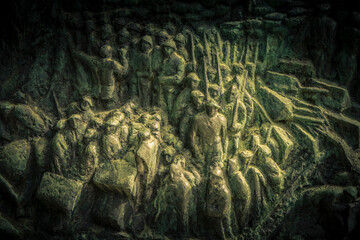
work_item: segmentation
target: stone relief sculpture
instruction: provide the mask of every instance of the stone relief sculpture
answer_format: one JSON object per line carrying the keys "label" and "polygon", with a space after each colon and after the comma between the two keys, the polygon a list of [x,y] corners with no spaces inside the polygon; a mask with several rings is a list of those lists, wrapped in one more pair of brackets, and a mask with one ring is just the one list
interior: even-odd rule
{"label": "stone relief sculpture", "polygon": [[[65,90],[52,91],[54,110],[46,109],[21,91],[17,91],[14,97],[0,102],[0,186],[6,196],[15,202],[17,218],[29,216],[37,224],[31,232],[31,238],[57,236],[61,239],[155,239],[175,238],[224,239],[270,239],[272,232],[280,231],[285,240],[288,232],[279,225],[294,215],[297,208],[308,205],[311,199],[326,202],[329,197],[331,202],[324,207],[331,213],[340,211],[337,204],[351,204],[358,198],[360,166],[359,138],[360,122],[345,111],[352,105],[348,90],[326,80],[316,78],[317,72],[312,62],[295,59],[296,55],[279,48],[286,40],[276,45],[277,40],[271,36],[272,23],[254,19],[221,23],[218,27],[212,26],[181,25],[170,22],[163,24],[131,20],[117,15],[115,11],[102,11],[93,14],[88,13],[84,19],[72,12],[60,12],[65,17],[61,34],[67,40],[62,59],[69,67],[57,72],[57,76],[68,74],[72,79],[66,89],[86,89],[67,99]],[[341,174],[331,173],[346,184],[334,188],[328,181],[325,188],[313,187],[325,178],[320,177],[310,183],[313,172],[322,173],[319,166],[328,164],[329,159],[341,159]],[[19,239],[26,239],[26,231],[0,209],[0,220],[8,225],[0,224],[0,229]],[[320,76],[327,69],[321,59],[325,53],[323,48],[316,53],[314,61],[320,62]],[[90,79],[88,90],[82,86],[80,78]],[[301,235],[301,227],[291,229],[293,236]],[[256,1],[248,1],[248,9],[256,9]],[[79,30],[78,22],[85,24],[84,31]],[[26,208],[39,213],[32,215],[26,212]],[[292,200],[296,193],[300,200]],[[321,221],[321,227],[328,226]]]}

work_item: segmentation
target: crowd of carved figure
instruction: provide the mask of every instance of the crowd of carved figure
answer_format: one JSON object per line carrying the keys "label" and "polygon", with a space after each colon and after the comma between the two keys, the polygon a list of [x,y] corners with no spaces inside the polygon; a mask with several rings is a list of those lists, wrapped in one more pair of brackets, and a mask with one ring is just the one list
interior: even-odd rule
{"label": "crowd of carved figure", "polygon": [[[261,211],[283,187],[284,175],[273,158],[271,150],[267,145],[273,131],[268,125],[263,136],[255,134],[245,135],[245,129],[250,129],[254,121],[254,102],[246,87],[248,71],[237,56],[230,57],[230,44],[222,41],[219,33],[215,28],[204,32],[203,38],[199,38],[189,29],[177,29],[170,23],[163,28],[159,28],[152,24],[143,26],[137,23],[127,23],[114,35],[112,25],[106,24],[101,27],[100,39],[95,38],[96,32],[94,26],[88,37],[89,43],[86,51],[79,51],[72,41],[73,37],[68,35],[70,50],[77,68],[83,67],[90,77],[89,88],[86,93],[96,99],[98,108],[110,111],[94,113],[90,110],[94,105],[89,97],[84,97],[79,106],[71,105],[68,110],[68,120],[56,124],[59,130],[52,141],[53,157],[53,171],[66,177],[89,181],[95,172],[93,179],[96,185],[102,185],[97,168],[112,161],[128,161],[130,165],[136,166],[136,174],[134,184],[120,189],[132,203],[136,210],[153,212],[154,219],[164,231],[196,232],[198,223],[194,219],[203,217],[208,226],[215,226],[215,236],[233,235],[232,227],[237,233],[248,224],[250,213],[255,220]],[[148,207],[151,200],[155,202],[155,210]],[[128,98],[132,99],[121,107],[116,107]],[[165,221],[176,221],[175,226],[167,225]],[[276,130],[286,137],[286,132],[280,128]],[[169,218],[175,218],[169,213],[176,211],[176,220]],[[161,188],[154,191],[155,181]],[[86,26],[90,28],[92,23],[90,19]],[[139,105],[144,112],[139,114]],[[169,129],[161,129],[169,126],[174,126]]]}
{"label": "crowd of carved figure", "polygon": [[[189,28],[178,28],[169,22],[162,28],[150,23],[142,25],[132,22],[120,21],[113,25],[104,19],[102,26],[97,26],[91,15],[84,23],[83,29],[77,25],[80,21],[70,14],[63,29],[71,58],[74,74],[73,88],[82,99],[67,106],[66,115],[53,125],[54,135],[50,142],[50,167],[42,170],[50,172],[44,175],[37,194],[39,200],[49,207],[56,206],[67,213],[73,211],[77,197],[56,199],[46,188],[44,181],[74,181],[80,184],[91,183],[104,193],[98,198],[110,199],[114,192],[129,203],[134,212],[144,214],[151,219],[150,224],[161,232],[196,234],[207,228],[215,236],[222,238],[230,237],[256,222],[283,190],[285,176],[279,165],[286,163],[294,148],[295,136],[281,124],[290,121],[294,132],[324,134],[328,124],[321,110],[299,99],[307,99],[325,95],[330,92],[319,87],[304,87],[296,82],[269,82],[270,88],[260,81],[256,81],[255,71],[259,45],[253,44],[243,49],[222,40],[219,32],[215,28],[203,29],[201,37]],[[41,136],[51,128],[51,120],[39,109],[31,105],[31,99],[22,93],[16,93],[15,103],[1,102],[2,119],[13,119],[7,131],[28,137]],[[258,101],[273,103],[271,112]],[[92,213],[99,218],[105,218],[98,208]],[[45,150],[34,143],[35,153]],[[12,185],[3,180],[10,190]],[[54,203],[48,203],[50,197]],[[274,90],[286,95],[279,95]],[[261,96],[255,95],[261,91]]]}

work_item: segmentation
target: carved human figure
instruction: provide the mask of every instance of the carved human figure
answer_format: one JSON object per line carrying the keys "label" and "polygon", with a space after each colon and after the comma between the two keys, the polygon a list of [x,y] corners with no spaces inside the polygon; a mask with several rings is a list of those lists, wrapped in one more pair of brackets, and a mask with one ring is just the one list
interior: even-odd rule
{"label": "carved human figure", "polygon": [[126,58],[126,50],[124,49],[121,55],[121,59],[120,60],[121,64],[112,58],[112,47],[108,45],[103,45],[100,50],[100,54],[101,58],[90,56],[84,53],[72,50],[73,56],[83,64],[93,71],[95,68],[100,80],[101,89],[100,92],[100,97],[103,102],[106,109],[112,108],[114,103],[115,78],[114,71],[123,76],[127,72],[128,66],[128,62]]}
{"label": "carved human figure", "polygon": [[176,44],[177,49],[177,53],[184,58],[185,61],[188,62],[190,60],[188,51],[187,51],[185,47],[186,41],[185,37],[182,33],[178,33],[175,37],[174,40]]}
{"label": "carved human figure", "polygon": [[153,183],[158,171],[159,161],[159,142],[155,137],[151,135],[149,128],[145,128],[140,131],[139,135],[140,139],[140,143],[139,147],[136,152],[137,173],[136,182],[137,187],[136,194],[136,208],[148,201],[151,198],[153,190]]}
{"label": "carved human figure", "polygon": [[228,153],[227,152],[227,147],[228,143],[227,138],[227,121],[224,115],[218,113],[220,106],[212,99],[206,102],[206,111],[195,116],[192,125],[190,132],[190,142],[193,153],[197,160],[201,162],[205,161],[206,169],[208,172],[210,167],[218,166],[222,167],[224,163],[225,158],[224,154]]}
{"label": "carved human figure", "polygon": [[169,34],[164,30],[158,32],[155,38],[156,39],[156,43],[153,51],[152,58],[152,67],[153,71],[157,74],[160,72],[162,63],[163,55],[162,50],[162,46],[165,42],[169,40],[170,38]]}
{"label": "carved human figure", "polygon": [[228,102],[224,109],[224,113],[226,117],[229,121],[228,122],[229,147],[229,154],[235,154],[238,149],[242,134],[246,123],[247,117],[247,110],[245,104],[241,100],[239,96],[239,91],[236,85],[237,84],[233,84],[229,90]]}
{"label": "carved human figure", "polygon": [[89,181],[94,173],[99,161],[99,142],[101,135],[101,125],[103,124],[103,120],[97,117],[93,117],[90,121],[85,131],[83,139],[84,146],[83,153],[80,160],[79,165],[81,179],[85,181]]}
{"label": "carved human figure", "polygon": [[151,98],[152,78],[151,61],[153,44],[151,36],[144,36],[140,42],[140,52],[135,56],[133,56],[134,60],[133,61],[134,66],[133,67],[134,75],[131,79],[131,83],[130,89],[132,93],[138,92],[139,99],[143,107],[148,107],[151,103]]}
{"label": "carved human figure", "polygon": [[221,168],[217,166],[210,171],[209,179],[207,184],[206,205],[206,216],[209,218],[208,227],[211,233],[218,239],[227,239],[227,236],[233,237],[231,226],[230,218],[231,200],[231,194],[230,190],[227,185],[224,174]]}
{"label": "carved human figure", "polygon": [[176,125],[178,124],[185,109],[185,108],[191,104],[191,94],[193,90],[197,90],[199,87],[200,80],[198,76],[195,72],[191,72],[185,77],[186,87],[182,90],[177,98],[176,98],[170,118],[173,124]]}
{"label": "carved human figure", "polygon": [[51,163],[51,167],[53,172],[66,177],[72,178],[76,178],[79,169],[76,168],[77,164],[76,161],[78,156],[81,149],[81,142],[86,126],[83,122],[80,115],[74,114],[67,120],[65,128],[58,132],[52,140],[51,145],[53,162]]}
{"label": "carved human figure", "polygon": [[184,78],[185,70],[185,62],[183,58],[176,53],[176,46],[173,40],[167,40],[163,45],[163,50],[164,58],[162,64],[162,68],[157,78],[157,81],[160,87],[159,101],[158,103],[161,108],[165,111],[170,113],[172,109],[174,101],[179,93],[179,88]]}
{"label": "carved human figure", "polygon": [[251,201],[251,190],[247,181],[240,169],[239,161],[237,157],[229,159],[228,169],[227,170],[229,183],[232,194],[233,201],[235,205],[235,214],[240,231],[242,231],[244,227],[249,213]]}
{"label": "carved human figure", "polygon": [[174,162],[170,165],[169,172],[170,178],[169,176],[170,182],[168,190],[174,193],[174,200],[176,208],[176,216],[178,220],[179,226],[179,230],[183,231],[186,233],[188,232],[189,216],[189,210],[191,189],[191,185],[185,176],[185,171],[183,163],[180,161],[176,161],[180,159],[175,157]]}
{"label": "carved human figure", "polygon": [[83,96],[80,102],[75,102],[70,104],[67,110],[68,117],[69,116],[75,114],[80,114],[85,122],[88,122],[94,115],[92,108],[94,107],[92,99],[88,96]]}
{"label": "carved human figure", "polygon": [[205,96],[202,92],[198,90],[195,90],[191,92],[191,104],[185,108],[182,112],[182,116],[179,123],[179,131],[180,139],[185,143],[189,142],[186,140],[189,139],[189,132],[194,116],[203,111],[203,108]]}
{"label": "carved human figure", "polygon": [[102,160],[105,161],[109,161],[117,159],[119,159],[122,150],[122,146],[120,140],[120,136],[119,127],[123,121],[123,118],[110,117],[105,123],[105,131],[102,137],[101,142],[101,152]]}

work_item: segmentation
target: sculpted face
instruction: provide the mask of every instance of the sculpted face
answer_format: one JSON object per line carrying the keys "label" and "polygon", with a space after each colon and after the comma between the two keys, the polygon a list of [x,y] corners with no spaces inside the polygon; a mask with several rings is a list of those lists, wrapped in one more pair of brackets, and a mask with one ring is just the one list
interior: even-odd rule
{"label": "sculpted face", "polygon": [[231,89],[229,99],[230,103],[231,102],[235,101],[237,96],[237,89],[234,85]]}
{"label": "sculpted face", "polygon": [[193,89],[197,89],[199,86],[199,81],[195,79],[192,79],[191,82],[191,88]]}
{"label": "sculpted face", "polygon": [[201,108],[204,102],[204,96],[195,96],[197,97],[193,97],[193,102],[196,108],[199,109]]}
{"label": "sculpted face", "polygon": [[148,52],[151,48],[151,44],[145,41],[142,41],[142,43],[141,48],[143,52]]}
{"label": "sculpted face", "polygon": [[165,46],[164,48],[164,52],[167,57],[169,57],[174,51],[174,49],[170,47]]}
{"label": "sculpted face", "polygon": [[216,115],[218,110],[217,107],[211,106],[207,106],[206,108],[207,114],[211,117],[212,117]]}
{"label": "sculpted face", "polygon": [[88,102],[84,101],[82,101],[81,104],[82,111],[83,109],[85,111],[90,109],[90,104]]}

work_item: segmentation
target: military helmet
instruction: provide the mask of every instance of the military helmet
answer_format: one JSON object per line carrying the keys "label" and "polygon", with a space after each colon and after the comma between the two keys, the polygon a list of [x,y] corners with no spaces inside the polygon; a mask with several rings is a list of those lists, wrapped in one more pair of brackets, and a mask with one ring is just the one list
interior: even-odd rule
{"label": "military helmet", "polygon": [[163,43],[163,47],[169,47],[174,49],[175,51],[176,49],[176,45],[174,41],[172,40],[167,40],[167,41]]}
{"label": "military helmet", "polygon": [[220,105],[213,99],[210,99],[210,100],[206,102],[206,106],[209,107],[215,107],[219,109],[220,109]]}
{"label": "military helmet", "polygon": [[147,35],[143,37],[142,40],[143,41],[149,43],[152,47],[153,43],[152,38],[148,35]]}
{"label": "military helmet", "polygon": [[123,37],[126,38],[130,37],[130,34],[126,28],[122,28],[119,32],[119,34],[118,32],[119,37]]}
{"label": "military helmet", "polygon": [[82,101],[89,103],[90,107],[93,107],[93,103],[91,98],[88,96],[84,96],[82,99]]}
{"label": "military helmet", "polygon": [[149,139],[150,137],[150,130],[147,128],[145,128],[141,130],[139,134],[140,138],[143,140]]}
{"label": "military helmet", "polygon": [[113,118],[108,119],[105,124],[109,126],[118,126],[119,122],[119,120],[115,117],[111,117]]}
{"label": "military helmet", "polygon": [[177,42],[181,42],[179,43],[185,44],[185,38],[183,34],[182,33],[178,33],[175,37],[174,40]]}
{"label": "military helmet", "polygon": [[194,98],[196,98],[205,97],[205,96],[201,91],[197,90],[193,90],[191,93],[191,97]]}
{"label": "military helmet", "polygon": [[127,26],[130,31],[132,31],[140,33],[142,29],[141,25],[137,23],[132,23],[134,22],[130,23],[129,22],[128,26]]}
{"label": "military helmet", "polygon": [[112,47],[108,45],[103,45],[100,50],[100,54],[104,57],[106,57],[112,53]]}
{"label": "military helmet", "polygon": [[158,31],[157,37],[160,39],[164,39],[168,40],[170,37],[168,33],[166,33],[168,32],[164,30],[159,32]]}
{"label": "military helmet", "polygon": [[190,72],[192,73],[189,73],[186,77],[188,81],[193,81],[194,80],[199,82],[200,80],[198,76],[195,72]]}

